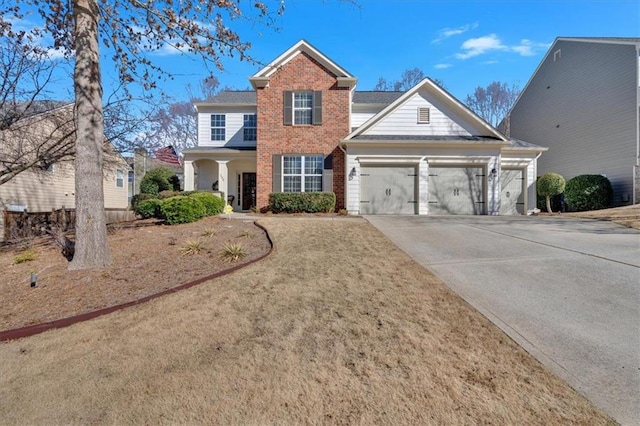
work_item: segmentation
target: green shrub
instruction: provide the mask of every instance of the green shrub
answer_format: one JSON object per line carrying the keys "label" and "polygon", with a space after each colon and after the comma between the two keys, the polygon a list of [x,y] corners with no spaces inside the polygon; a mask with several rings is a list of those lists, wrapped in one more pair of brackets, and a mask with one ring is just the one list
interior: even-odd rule
{"label": "green shrub", "polygon": [[164,199],[172,197],[178,195],[183,195],[180,191],[168,190],[163,190],[158,193],[158,198],[160,199]]}
{"label": "green shrub", "polygon": [[158,199],[154,198],[140,201],[136,206],[135,210],[136,214],[140,216],[143,219],[152,218],[150,217],[162,218],[161,210],[161,206],[163,202]]}
{"label": "green shrub", "polygon": [[275,213],[302,213],[331,212],[335,210],[336,198],[334,192],[307,192],[305,193],[271,193],[269,196],[269,209]]}
{"label": "green shrub", "polygon": [[27,262],[36,260],[36,253],[33,248],[28,248],[19,254],[14,257],[14,264],[19,264]]}
{"label": "green shrub", "polygon": [[176,196],[163,200],[160,209],[162,216],[167,224],[174,225],[172,224],[188,223],[197,221],[204,217],[206,213],[205,207],[201,201],[196,198],[181,196]]}
{"label": "green shrub", "polygon": [[150,194],[158,196],[159,192],[168,190],[175,191],[180,191],[180,183],[176,174],[170,169],[166,167],[158,167],[160,168],[153,169],[146,173],[141,181],[140,188],[141,193]]}
{"label": "green shrub", "polygon": [[194,192],[196,193],[191,193],[188,197],[196,199],[200,201],[204,205],[206,213],[206,216],[212,216],[220,214],[223,210],[225,206],[225,201],[221,198],[214,194],[209,192]]}
{"label": "green shrub", "polygon": [[562,194],[565,188],[565,179],[560,175],[556,173],[550,172],[538,178],[537,183],[537,191],[538,195],[544,196],[546,200],[546,208],[549,213],[553,212],[552,211],[550,197],[556,196]]}
{"label": "green shrub", "polygon": [[611,203],[613,195],[612,187],[608,178],[600,175],[580,175],[571,179],[566,183],[565,194],[567,204],[572,211],[587,211],[608,208]]}
{"label": "green shrub", "polygon": [[144,200],[147,200],[156,198],[156,197],[150,194],[145,194],[142,193],[132,196],[131,201],[131,208],[133,211],[137,211],[136,210],[138,203]]}

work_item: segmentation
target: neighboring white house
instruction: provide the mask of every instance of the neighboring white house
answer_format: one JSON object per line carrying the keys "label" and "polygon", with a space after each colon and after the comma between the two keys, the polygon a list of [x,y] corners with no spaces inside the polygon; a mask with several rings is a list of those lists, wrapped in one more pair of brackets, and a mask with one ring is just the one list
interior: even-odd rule
{"label": "neighboring white house", "polygon": [[568,179],[583,174],[603,174],[611,181],[614,192],[613,205],[640,203],[640,38],[579,38],[559,37],[555,41],[527,84],[510,112],[508,123],[511,136],[549,147],[549,151],[538,161],[538,174],[556,172]]}
{"label": "neighboring white house", "polygon": [[[75,208],[75,172],[73,160],[68,159],[50,164],[42,165],[37,165],[20,173],[4,184],[0,185],[0,242],[4,237],[4,211],[50,212],[63,207],[68,208]],[[128,204],[127,195],[128,191],[127,178],[129,167],[124,159],[113,148],[109,143],[105,143],[104,158],[104,200],[106,209],[127,209]],[[2,155],[11,156],[11,152],[6,150],[16,149],[18,145],[25,147],[24,143],[28,143],[31,147],[43,143],[55,143],[55,140],[47,141],[52,131],[52,126],[57,126],[58,120],[55,124],[45,116],[25,118],[33,122],[28,126],[29,134],[27,138],[21,133],[21,143],[16,145],[14,136],[9,129],[0,133]],[[73,115],[73,105],[69,105],[42,114]]]}
{"label": "neighboring white house", "polygon": [[428,78],[406,92],[361,92],[355,90],[357,79],[303,39],[250,78],[254,91],[223,91],[209,102],[196,104],[198,127],[198,146],[184,150],[185,189],[210,189],[214,187],[228,194],[236,211],[265,206],[270,192],[305,191],[332,191],[336,193],[338,208],[346,208],[350,214],[524,214],[536,206],[535,184],[537,159],[546,148],[506,137]]}

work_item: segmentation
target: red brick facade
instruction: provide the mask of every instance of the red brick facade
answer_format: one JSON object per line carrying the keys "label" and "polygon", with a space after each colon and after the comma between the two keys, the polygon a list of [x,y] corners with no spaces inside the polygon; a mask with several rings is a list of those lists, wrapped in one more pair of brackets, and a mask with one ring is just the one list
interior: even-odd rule
{"label": "red brick facade", "polygon": [[[350,100],[349,89],[337,87],[336,76],[305,53],[300,53],[280,68],[271,76],[268,87],[256,89],[258,130],[257,137],[257,207],[262,208],[268,206],[268,196],[273,190],[272,169],[272,159],[274,154],[333,154],[333,187],[337,200],[336,207],[340,209],[345,207],[345,161],[344,154],[338,146],[341,140],[350,133],[349,122]],[[283,95],[285,91],[322,91],[322,125],[284,125],[283,108]]]}

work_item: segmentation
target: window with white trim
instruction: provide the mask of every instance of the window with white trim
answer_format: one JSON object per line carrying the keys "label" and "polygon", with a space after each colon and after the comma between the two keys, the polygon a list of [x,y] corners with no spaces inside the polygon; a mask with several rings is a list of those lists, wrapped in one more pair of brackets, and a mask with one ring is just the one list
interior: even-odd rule
{"label": "window with white trim", "polygon": [[225,135],[226,118],[225,114],[211,114],[211,141],[224,141],[226,134]]}
{"label": "window with white trim", "polygon": [[257,141],[257,114],[244,114],[243,125],[243,135],[244,141]]}
{"label": "window with white trim", "polygon": [[313,98],[313,92],[293,92],[293,116],[295,125],[312,125]]}
{"label": "window with white trim", "polygon": [[282,156],[282,188],[283,192],[322,192],[322,179],[324,159],[322,155],[317,156]]}
{"label": "window with white trim", "polygon": [[117,169],[116,172],[116,187],[121,188],[125,187],[124,186],[124,171],[121,169]]}

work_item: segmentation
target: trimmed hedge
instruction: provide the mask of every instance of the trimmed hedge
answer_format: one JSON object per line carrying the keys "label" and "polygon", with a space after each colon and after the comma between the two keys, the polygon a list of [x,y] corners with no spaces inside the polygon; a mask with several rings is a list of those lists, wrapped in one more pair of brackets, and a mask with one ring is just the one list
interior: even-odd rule
{"label": "trimmed hedge", "polygon": [[569,180],[566,184],[565,191],[566,203],[572,211],[586,211],[603,209],[609,207],[611,203],[613,195],[612,187],[608,178],[600,175],[579,175]]}
{"label": "trimmed hedge", "polygon": [[158,193],[158,198],[160,199],[164,199],[179,195],[186,195],[179,191],[169,190],[163,190]]}
{"label": "trimmed hedge", "polygon": [[137,203],[135,210],[136,214],[140,216],[143,219],[154,217],[161,218],[161,212],[160,208],[163,202],[161,200],[153,198],[154,199],[149,199],[143,200]]}
{"label": "trimmed hedge", "polygon": [[206,215],[206,209],[203,203],[196,198],[181,196],[181,195],[165,199],[161,203],[160,209],[162,216],[168,225],[196,222]]}
{"label": "trimmed hedge", "polygon": [[156,197],[150,194],[145,194],[141,193],[139,194],[133,195],[131,199],[131,209],[136,212],[137,205],[142,201],[156,198]]}
{"label": "trimmed hedge", "polygon": [[336,195],[332,192],[314,192],[288,193],[273,193],[269,194],[269,209],[275,213],[306,213],[329,212],[334,211],[336,203]]}
{"label": "trimmed hedge", "polygon": [[193,192],[188,195],[188,197],[197,199],[205,206],[206,216],[210,216],[217,215],[223,212],[223,210],[226,204],[223,199],[209,192]]}

